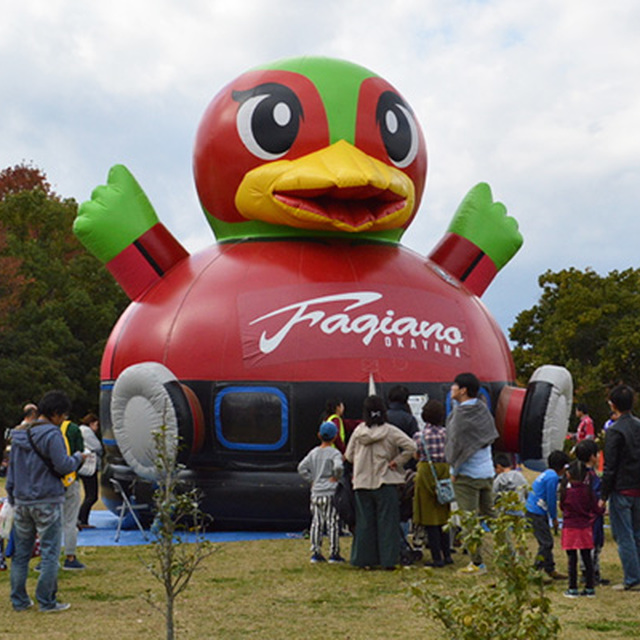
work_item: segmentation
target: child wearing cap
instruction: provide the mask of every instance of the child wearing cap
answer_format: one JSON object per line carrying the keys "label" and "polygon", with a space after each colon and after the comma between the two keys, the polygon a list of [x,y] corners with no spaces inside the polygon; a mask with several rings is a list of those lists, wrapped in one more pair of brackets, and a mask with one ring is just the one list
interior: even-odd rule
{"label": "child wearing cap", "polygon": [[310,562],[317,563],[327,561],[321,552],[323,532],[326,526],[330,543],[330,552],[329,563],[345,562],[339,552],[339,540],[340,526],[339,517],[334,505],[334,496],[336,489],[337,483],[343,472],[342,454],[333,445],[338,434],[336,425],[332,422],[323,422],[320,427],[318,434],[321,444],[310,451],[298,465],[298,472],[307,481],[311,483],[311,492],[310,507],[312,518],[310,533],[312,557]]}

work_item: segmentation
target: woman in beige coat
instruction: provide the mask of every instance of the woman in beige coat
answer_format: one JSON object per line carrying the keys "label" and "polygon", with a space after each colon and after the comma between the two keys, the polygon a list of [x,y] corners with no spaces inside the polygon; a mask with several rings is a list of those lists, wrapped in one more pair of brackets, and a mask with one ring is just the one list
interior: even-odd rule
{"label": "woman in beige coat", "polygon": [[398,428],[386,422],[386,410],[384,401],[379,396],[369,396],[363,403],[364,422],[357,427],[351,436],[345,454],[345,459],[353,464],[353,484],[356,508],[356,526],[351,555],[351,564],[358,567],[381,567],[389,570],[398,564],[400,551],[400,519],[398,486],[404,483],[403,465],[414,455],[416,448],[414,441]]}

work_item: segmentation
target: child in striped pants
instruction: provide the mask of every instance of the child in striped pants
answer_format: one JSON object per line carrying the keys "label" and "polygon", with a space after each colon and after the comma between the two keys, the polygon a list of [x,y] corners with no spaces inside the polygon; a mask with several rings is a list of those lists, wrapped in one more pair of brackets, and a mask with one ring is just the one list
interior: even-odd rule
{"label": "child in striped pants", "polygon": [[329,563],[344,562],[344,559],[340,556],[339,541],[340,526],[339,517],[334,505],[334,496],[338,480],[341,476],[343,471],[342,455],[333,445],[337,435],[337,428],[333,422],[324,422],[320,427],[318,436],[322,443],[310,451],[298,465],[298,471],[303,478],[311,483],[311,492],[310,507],[312,518],[310,533],[312,558],[311,563],[327,562],[322,553],[322,541],[325,528],[328,534],[330,546]]}

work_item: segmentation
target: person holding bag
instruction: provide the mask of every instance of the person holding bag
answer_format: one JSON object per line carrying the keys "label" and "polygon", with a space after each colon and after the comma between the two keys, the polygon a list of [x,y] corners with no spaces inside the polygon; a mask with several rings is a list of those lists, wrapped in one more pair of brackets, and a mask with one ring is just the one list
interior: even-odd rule
{"label": "person holding bag", "polygon": [[84,454],[76,453],[71,456],[67,455],[66,446],[59,427],[70,410],[71,404],[67,395],[61,391],[49,391],[38,404],[39,418],[32,425],[16,427],[12,432],[12,443],[6,487],[9,502],[15,507],[14,522],[15,547],[11,564],[11,585],[10,598],[14,611],[25,611],[34,604],[26,592],[26,584],[30,561],[37,533],[40,540],[41,552],[41,569],[35,592],[36,599],[42,612],[55,612],[67,610],[70,606],[57,601],[57,581],[62,528],[62,507],[65,497],[65,489],[60,479],[67,474],[76,471],[84,463]]}
{"label": "person holding bag", "polygon": [[89,523],[89,514],[94,504],[98,501],[99,495],[99,474],[103,452],[103,446],[100,435],[99,419],[97,415],[90,413],[83,418],[80,428],[86,452],[93,454],[96,463],[89,474],[83,473],[84,469],[80,470],[80,478],[82,482],[84,490],[84,499],[80,507],[78,518],[78,528],[83,529],[94,528]]}
{"label": "person holding bag", "polygon": [[[413,504],[414,545],[422,546],[426,540],[431,553],[431,561],[424,565],[439,568],[452,563],[449,534],[443,528],[448,522],[451,510],[450,503],[453,498],[449,466],[446,461],[444,452],[446,433],[443,426],[445,415],[444,405],[436,400],[429,400],[422,409],[421,417],[425,424],[424,428],[414,435],[417,446],[416,456],[418,463]],[[438,490],[438,483],[447,483],[451,494],[439,500]]]}
{"label": "person holding bag", "polygon": [[0,499],[1,506],[0,509],[0,571],[6,571],[7,567],[5,555],[5,540],[9,540],[12,531],[15,508],[9,503],[8,498]]}

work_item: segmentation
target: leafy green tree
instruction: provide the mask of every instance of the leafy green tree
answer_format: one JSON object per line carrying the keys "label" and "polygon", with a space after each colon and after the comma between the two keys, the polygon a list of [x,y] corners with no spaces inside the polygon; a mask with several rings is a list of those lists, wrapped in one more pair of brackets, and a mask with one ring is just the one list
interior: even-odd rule
{"label": "leafy green tree", "polygon": [[640,391],[640,270],[612,271],[604,277],[590,269],[582,270],[572,268],[555,273],[548,271],[538,278],[543,293],[535,306],[519,314],[509,333],[514,344],[513,355],[518,377],[522,380],[527,380],[535,368],[543,364],[556,364],[565,366],[571,373],[574,380],[576,401],[586,402],[597,425],[601,425],[607,417],[606,394],[612,386],[622,381]]}
{"label": "leafy green tree", "polygon": [[43,172],[25,164],[0,171],[0,428],[12,426],[20,416],[21,405],[28,401],[36,401],[47,389],[62,388],[74,399],[74,415],[98,407],[99,369],[102,352],[111,328],[127,303],[127,298],[100,263],[85,251],[72,233],[72,225],[78,208],[75,200],[62,198],[53,192]]}

